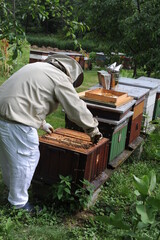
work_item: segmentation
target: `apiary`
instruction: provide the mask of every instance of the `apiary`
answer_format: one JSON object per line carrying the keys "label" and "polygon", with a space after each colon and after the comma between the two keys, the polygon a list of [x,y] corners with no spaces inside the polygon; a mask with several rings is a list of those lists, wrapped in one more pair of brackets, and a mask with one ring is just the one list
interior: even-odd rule
{"label": "apiary", "polygon": [[79,183],[79,181],[85,179],[91,182],[103,171],[106,169],[107,165],[108,158],[108,154],[109,140],[105,138],[101,139],[96,145],[92,144],[88,135],[84,133],[67,129],[62,128],[54,130],[54,133],[41,136],[39,140],[40,144],[40,159],[34,175],[34,180],[42,182],[50,185],[55,183],[59,181],[59,175],[68,176],[69,174],[72,178],[73,183]]}
{"label": "apiary", "polygon": [[[130,111],[119,121],[103,118],[96,117],[99,123],[98,127],[100,131],[103,135],[104,137],[109,139],[109,158],[108,156],[109,163],[114,160],[114,158],[121,154],[125,148],[126,141],[126,137],[129,119],[132,117],[133,113],[134,112]],[[84,131],[82,129],[72,122],[67,118],[67,115],[65,115],[65,126],[66,128],[80,131]]]}
{"label": "apiary", "polygon": [[132,86],[136,87],[145,88],[149,89],[149,92],[144,105],[143,114],[144,115],[143,122],[145,123],[143,123],[145,131],[148,129],[149,123],[150,122],[153,120],[153,116],[155,103],[157,90],[158,88],[158,84],[156,83],[152,83],[145,80],[136,79],[130,78],[120,77],[119,82],[120,84]]}
{"label": "apiary", "polygon": [[73,58],[80,64],[83,69],[84,69],[84,63],[85,65],[84,56],[82,54],[75,52],[70,52],[56,51],[58,52],[54,51],[44,51],[32,49],[31,48],[30,53],[29,63],[40,62],[44,61],[47,57],[53,54],[64,54]]}
{"label": "apiary", "polygon": [[147,77],[141,76],[143,77],[138,78],[138,79],[147,81],[153,83],[157,83],[158,85],[158,87],[156,95],[155,107],[154,108],[153,119],[157,119],[155,118],[160,117],[160,79],[153,78]]}

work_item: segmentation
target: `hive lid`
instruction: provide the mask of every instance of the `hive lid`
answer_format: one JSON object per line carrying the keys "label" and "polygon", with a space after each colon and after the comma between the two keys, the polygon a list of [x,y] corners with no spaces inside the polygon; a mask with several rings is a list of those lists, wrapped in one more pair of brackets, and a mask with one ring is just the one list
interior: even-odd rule
{"label": "hive lid", "polygon": [[138,87],[146,88],[150,89],[154,89],[158,88],[158,84],[157,83],[149,82],[145,80],[136,79],[123,77],[120,77],[119,79],[119,83],[121,84],[133,86]]}
{"label": "hive lid", "polygon": [[122,92],[120,91],[125,92],[127,92],[129,96],[134,97],[134,99],[138,100],[139,99],[148,94],[150,90],[149,88],[145,88],[132,86],[128,85],[120,84],[120,83],[116,86],[116,90]]}
{"label": "hive lid", "polygon": [[92,102],[96,102],[105,104],[112,107],[118,107],[123,105],[133,100],[133,97],[129,97],[127,93],[123,92],[113,91],[115,90],[109,90],[102,88],[97,88],[95,89],[89,90],[79,93],[79,97],[82,99],[91,101]]}
{"label": "hive lid", "polygon": [[153,78],[147,77],[141,76],[143,77],[141,77],[137,79],[148,81],[148,82],[157,83],[158,85],[158,87],[157,92],[160,93],[160,79]]}
{"label": "hive lid", "polygon": [[96,147],[100,146],[109,140],[105,138],[101,139],[97,145],[95,145],[91,142],[90,138],[87,134],[77,131],[63,128],[59,128],[54,131],[54,132],[50,134],[46,134],[38,138],[41,143],[44,143],[55,146],[56,147],[63,148],[65,149],[87,154],[91,152]]}

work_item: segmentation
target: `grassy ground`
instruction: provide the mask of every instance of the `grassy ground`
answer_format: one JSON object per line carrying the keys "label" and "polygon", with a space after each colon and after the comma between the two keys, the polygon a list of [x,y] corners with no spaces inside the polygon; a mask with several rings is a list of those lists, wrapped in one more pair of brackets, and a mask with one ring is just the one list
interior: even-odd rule
{"label": "grassy ground", "polygon": [[[63,239],[67,240],[71,239],[76,240],[113,240],[122,239],[126,240],[135,239],[144,239],[159,240],[158,236],[160,228],[160,214],[156,214],[156,220],[155,224],[150,224],[145,228],[138,229],[137,237],[132,236],[128,236],[124,229],[123,230],[118,227],[115,227],[109,224],[105,224],[94,220],[94,217],[98,215],[103,216],[109,216],[110,213],[115,214],[121,209],[123,213],[123,220],[129,223],[132,229],[134,219],[138,217],[135,213],[135,204],[137,198],[134,192],[135,188],[133,178],[133,174],[139,177],[148,174],[151,169],[155,171],[157,178],[157,186],[154,193],[160,200],[160,166],[159,162],[160,158],[160,130],[158,126],[156,132],[149,136],[143,147],[143,152],[140,158],[135,155],[131,156],[111,177],[103,186],[95,205],[84,211],[73,211],[62,202],[51,201],[50,203],[44,202],[42,200],[38,203],[43,206],[43,211],[39,214],[32,216],[23,212],[9,209],[7,202],[7,190],[3,184],[1,176],[0,177],[0,240],[59,240]],[[91,71],[85,71],[85,80],[81,87],[77,91],[82,91],[97,83],[97,69],[95,68]],[[60,107],[54,114],[50,115],[47,119],[55,128],[64,126],[64,113]],[[25,46],[25,53],[23,56],[23,61],[20,56],[14,70],[27,63],[29,58],[28,46]],[[35,200],[30,188],[30,194],[31,202]],[[4,77],[0,76],[0,82],[4,82]],[[123,73],[130,77],[130,73]]]}

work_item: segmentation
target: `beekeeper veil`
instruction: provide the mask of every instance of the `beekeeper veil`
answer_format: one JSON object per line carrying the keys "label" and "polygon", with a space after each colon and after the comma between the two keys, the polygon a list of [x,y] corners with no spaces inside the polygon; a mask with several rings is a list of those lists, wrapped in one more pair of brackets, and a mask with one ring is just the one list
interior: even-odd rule
{"label": "beekeeper veil", "polygon": [[83,80],[83,70],[79,63],[74,59],[73,58],[66,55],[66,54],[59,53],[57,54],[53,54],[47,57],[47,59],[45,59],[45,62],[47,62],[53,65],[58,68],[62,71],[69,77],[71,82],[75,88],[80,86],[82,84]]}

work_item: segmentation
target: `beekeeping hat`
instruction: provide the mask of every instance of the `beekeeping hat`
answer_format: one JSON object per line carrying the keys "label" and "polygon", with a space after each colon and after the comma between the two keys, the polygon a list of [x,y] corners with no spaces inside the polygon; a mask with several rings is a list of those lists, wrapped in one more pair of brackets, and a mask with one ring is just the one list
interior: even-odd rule
{"label": "beekeeping hat", "polygon": [[53,65],[58,68],[62,71],[69,77],[71,82],[75,88],[80,86],[82,84],[84,76],[83,75],[83,70],[79,63],[74,59],[73,58],[68,56],[65,54],[60,53],[56,54],[56,53],[47,57],[47,59],[45,59],[45,62],[47,62]]}

